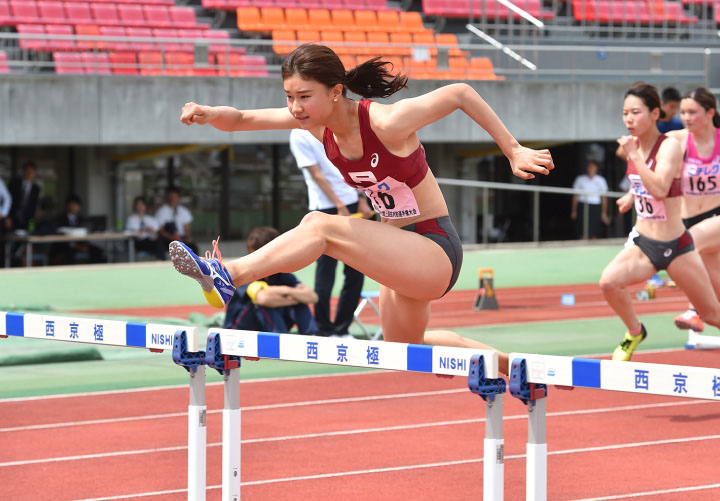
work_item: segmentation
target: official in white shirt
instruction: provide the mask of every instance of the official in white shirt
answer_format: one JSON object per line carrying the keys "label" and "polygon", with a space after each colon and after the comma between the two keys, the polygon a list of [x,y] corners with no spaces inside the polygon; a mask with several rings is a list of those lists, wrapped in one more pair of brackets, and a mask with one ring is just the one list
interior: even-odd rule
{"label": "official in white shirt", "polygon": [[167,251],[170,242],[177,240],[185,244],[196,253],[198,252],[198,247],[193,241],[190,224],[193,219],[191,212],[184,206],[179,204],[179,190],[173,186],[166,189],[166,197],[167,203],[161,206],[156,212],[154,216],[159,226],[159,239],[163,248],[163,252]]}
{"label": "official in white shirt", "polygon": [[138,251],[143,251],[153,255],[159,259],[164,259],[164,249],[161,248],[157,238],[157,233],[159,229],[159,225],[154,217],[147,214],[147,201],[143,196],[139,196],[134,199],[134,212],[128,216],[125,226],[125,231],[135,236],[135,249]]}
{"label": "official in white shirt", "polygon": [[[322,144],[308,131],[301,129],[293,129],[290,134],[290,148],[303,175],[308,188],[308,209],[313,211],[350,216],[359,212],[364,217],[372,217],[372,212],[364,197],[359,197],[357,191],[346,184],[337,168],[328,160]],[[337,307],[335,318],[330,320],[330,299],[335,279],[337,260],[323,254],[316,262],[315,285],[318,301],[314,306],[314,317],[321,335],[330,336],[342,336],[349,335],[349,330],[362,290],[364,275],[347,265],[344,265],[344,280]]]}
{"label": "official in white shirt", "polygon": [[598,170],[598,164],[593,159],[586,162],[586,174],[578,175],[573,184],[573,189],[587,190],[591,190],[596,192],[591,194],[573,195],[571,213],[571,219],[575,222],[576,238],[583,238],[583,225],[585,205],[589,208],[588,232],[588,237],[592,239],[601,236],[601,222],[606,225],[610,224],[607,212],[607,198],[601,195],[609,189],[606,180],[601,176],[597,174]]}

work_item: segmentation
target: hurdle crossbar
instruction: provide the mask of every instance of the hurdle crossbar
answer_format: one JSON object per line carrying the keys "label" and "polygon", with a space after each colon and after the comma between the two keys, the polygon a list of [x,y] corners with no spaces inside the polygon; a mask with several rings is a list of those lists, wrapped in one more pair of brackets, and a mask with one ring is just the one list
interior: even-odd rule
{"label": "hurdle crossbar", "polygon": [[[711,400],[720,401],[720,368],[709,368],[594,359],[573,357],[512,353],[508,356],[511,368],[511,393],[529,403],[531,392],[525,392],[523,397],[513,392],[513,381],[522,378],[526,388],[549,385],[591,388],[606,390]],[[529,405],[529,438],[527,446],[526,485],[526,500],[543,501],[547,499],[547,446],[545,442],[545,392]]]}
{"label": "hurdle crossbar", "polygon": [[685,346],[686,349],[720,349],[720,336],[712,335],[706,335],[696,332],[689,328],[688,333],[688,340]]}
{"label": "hurdle crossbar", "polygon": [[241,446],[239,369],[242,357],[253,359],[262,358],[378,369],[418,372],[469,377],[470,385],[471,365],[474,370],[484,366],[484,375],[472,377],[475,392],[484,398],[487,409],[484,472],[484,500],[503,500],[504,446],[502,435],[502,393],[505,389],[505,382],[494,384],[498,377],[498,357],[496,351],[366,340],[218,329],[209,329],[206,357],[206,364],[225,375],[225,403],[223,411],[222,501],[240,501],[240,474]]}
{"label": "hurdle crossbar", "polygon": [[[134,348],[145,348],[155,352],[174,349],[175,339],[182,340],[182,351],[187,352],[198,352],[198,327],[150,323],[129,322],[118,320],[0,311],[0,337],[5,338],[9,336],[75,343]],[[188,501],[204,501],[206,497],[206,430],[205,375],[204,358],[192,364],[184,363],[190,375],[190,400],[188,410]]]}

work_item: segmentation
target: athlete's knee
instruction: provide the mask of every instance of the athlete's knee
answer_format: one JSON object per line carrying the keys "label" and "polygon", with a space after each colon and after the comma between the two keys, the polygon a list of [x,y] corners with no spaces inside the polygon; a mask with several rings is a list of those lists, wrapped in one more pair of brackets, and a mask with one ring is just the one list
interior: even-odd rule
{"label": "athlete's knee", "polygon": [[619,280],[612,276],[608,274],[603,274],[599,282],[599,287],[603,293],[607,293],[615,291],[621,288],[621,284]]}
{"label": "athlete's knee", "polygon": [[304,216],[299,225],[308,226],[315,226],[322,225],[327,218],[330,217],[329,215],[319,211],[311,211]]}

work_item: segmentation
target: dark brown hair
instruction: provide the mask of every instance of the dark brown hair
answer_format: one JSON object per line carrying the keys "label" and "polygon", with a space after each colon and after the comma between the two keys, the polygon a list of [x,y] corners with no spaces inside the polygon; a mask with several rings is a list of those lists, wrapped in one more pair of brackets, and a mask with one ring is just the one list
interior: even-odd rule
{"label": "dark brown hair", "polygon": [[720,116],[717,109],[717,101],[713,93],[706,88],[702,87],[699,87],[687,93],[683,98],[693,99],[707,111],[712,109],[716,111],[713,116],[713,123],[714,127],[720,127]]}
{"label": "dark brown hair", "polygon": [[273,227],[265,226],[257,227],[252,230],[248,236],[247,243],[248,250],[252,252],[257,250],[271,241],[279,235],[279,231]]}
{"label": "dark brown hair", "polygon": [[382,60],[381,56],[375,57],[346,72],[341,60],[333,50],[323,45],[311,43],[305,43],[296,48],[283,62],[281,70],[283,80],[296,74],[306,80],[314,80],[330,88],[338,84],[343,84],[343,96],[347,89],[365,98],[387,98],[407,86],[407,78],[404,74],[391,75],[393,64]]}
{"label": "dark brown hair", "polygon": [[657,89],[653,86],[645,82],[639,81],[633,84],[628,90],[625,95],[625,98],[631,95],[637,97],[642,100],[644,104],[648,107],[651,112],[657,108],[660,110],[659,118],[664,118],[665,114],[661,107],[661,101]]}

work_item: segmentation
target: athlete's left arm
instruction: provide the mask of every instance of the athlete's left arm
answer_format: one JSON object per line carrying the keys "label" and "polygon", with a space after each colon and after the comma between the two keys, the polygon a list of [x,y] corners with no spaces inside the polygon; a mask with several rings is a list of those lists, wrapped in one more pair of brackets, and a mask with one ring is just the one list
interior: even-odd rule
{"label": "athlete's left arm", "polygon": [[[635,147],[635,142],[630,138],[625,146],[629,156],[642,180],[644,186],[653,197],[658,200],[663,200],[667,195],[674,179],[680,176],[682,169],[683,156],[681,144],[674,140],[666,140],[661,144],[656,156],[656,166],[654,171],[649,169],[639,154],[639,152]],[[625,136],[626,139],[631,136]]]}
{"label": "athlete's left arm", "polygon": [[472,87],[462,82],[445,86],[418,97],[404,99],[381,108],[377,120],[373,120],[385,138],[391,141],[403,141],[418,130],[441,119],[459,108],[488,132],[509,160],[514,175],[524,179],[534,179],[533,173],[547,174],[555,167],[549,150],[532,150],[519,144],[492,109]]}

